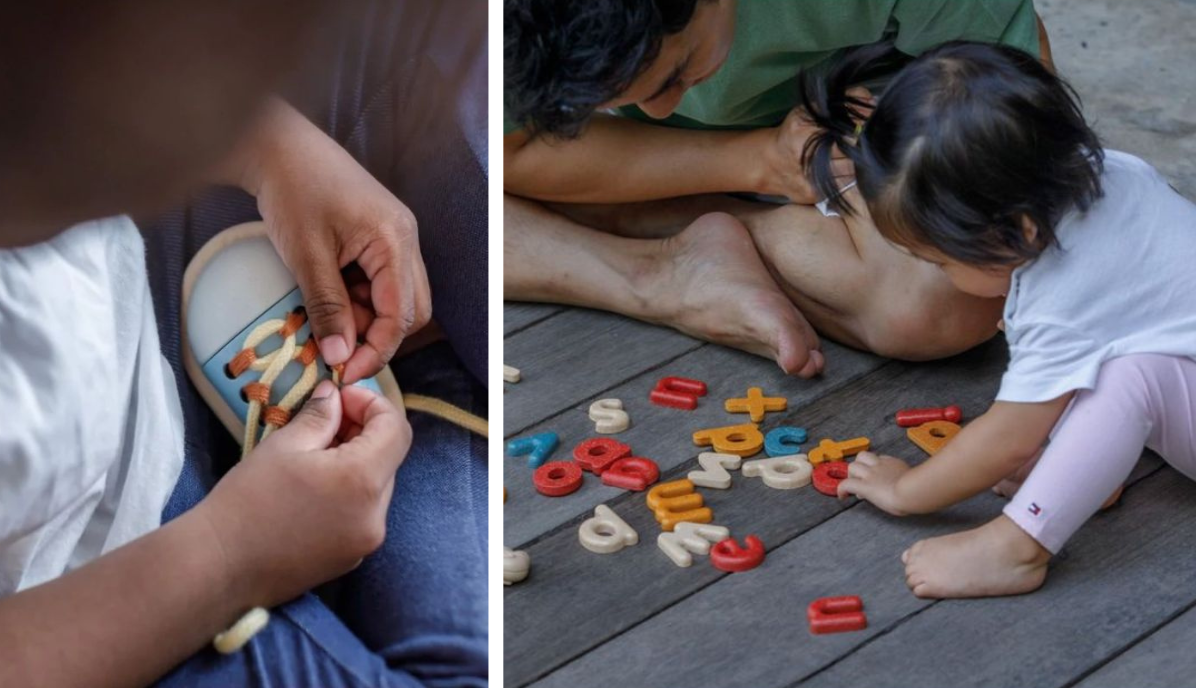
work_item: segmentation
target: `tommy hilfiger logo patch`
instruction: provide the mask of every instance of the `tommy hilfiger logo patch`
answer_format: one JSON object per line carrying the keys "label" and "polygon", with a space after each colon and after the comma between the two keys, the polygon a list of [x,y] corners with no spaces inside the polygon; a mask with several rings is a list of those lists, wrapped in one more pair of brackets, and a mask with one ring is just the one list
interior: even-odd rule
{"label": "tommy hilfiger logo patch", "polygon": [[1036,503],[1032,503],[1028,508],[1028,510],[1031,515],[1038,516],[1041,514],[1042,509]]}

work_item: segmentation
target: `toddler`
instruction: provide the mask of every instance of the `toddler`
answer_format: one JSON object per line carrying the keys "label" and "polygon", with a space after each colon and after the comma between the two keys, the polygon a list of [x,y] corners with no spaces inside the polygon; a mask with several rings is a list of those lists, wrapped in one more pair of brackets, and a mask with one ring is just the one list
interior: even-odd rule
{"label": "toddler", "polygon": [[[1083,118],[1073,90],[1030,55],[998,44],[952,43],[935,48],[901,67],[876,103],[849,93],[847,88],[892,71],[900,57],[889,45],[870,46],[854,51],[824,76],[803,76],[804,101],[810,116],[823,130],[803,151],[812,180],[839,213],[868,212],[885,239],[919,258],[936,264],[959,290],[982,297],[1005,297],[1004,326],[1011,356],[995,402],[936,455],[914,468],[890,456],[861,453],[840,486],[840,496],[855,495],[894,515],[933,512],[982,492],[1036,463],[999,518],[973,530],[918,542],[903,554],[908,586],[921,597],[958,597],[1018,594],[1041,586],[1049,559],[1120,487],[1147,446],[1185,475],[1196,478],[1196,207],[1173,190],[1153,167],[1132,155],[1104,149]],[[855,163],[857,187],[849,191],[836,186],[829,163],[835,146]]]}

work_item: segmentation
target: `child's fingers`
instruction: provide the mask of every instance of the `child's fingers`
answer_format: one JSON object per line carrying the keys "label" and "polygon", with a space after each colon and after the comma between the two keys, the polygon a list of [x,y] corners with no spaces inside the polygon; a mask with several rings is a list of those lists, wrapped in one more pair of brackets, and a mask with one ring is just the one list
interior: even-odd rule
{"label": "child's fingers", "polygon": [[338,452],[350,460],[364,461],[379,480],[391,479],[410,447],[411,430],[404,414],[387,399],[361,387],[351,386],[341,389],[344,416],[349,426],[345,433],[349,439],[338,448]]}
{"label": "child's fingers", "polygon": [[299,260],[287,261],[294,272],[304,297],[307,316],[313,337],[317,340],[321,355],[329,365],[340,365],[349,359],[356,341],[356,337],[348,292],[337,261],[335,247],[320,243],[314,243],[306,247]]}
{"label": "child's fingers", "polygon": [[859,484],[859,481],[849,478],[839,482],[837,489],[837,495],[839,499],[845,499],[851,496],[856,496],[857,494],[856,490]]}
{"label": "child's fingers", "polygon": [[415,261],[419,265],[412,265],[403,252],[418,254],[418,243],[404,243],[400,237],[401,227],[391,227],[380,233],[379,240],[370,243],[356,260],[370,280],[370,300],[374,317],[368,329],[361,333],[364,341],[346,364],[346,381],[352,382],[376,373],[391,359],[409,330],[414,330],[426,323],[423,302],[431,303],[427,295],[426,276],[422,269],[422,261]]}
{"label": "child's fingers", "polygon": [[343,444],[351,441],[356,437],[361,434],[362,429],[359,424],[346,422],[342,424],[337,434],[337,444]]}
{"label": "child's fingers", "polygon": [[852,462],[848,468],[848,478],[856,480],[867,480],[870,474],[870,467],[866,465],[855,462]]}
{"label": "child's fingers", "polygon": [[342,272],[349,294],[351,300],[364,304],[368,304],[371,298],[371,287],[369,278],[363,269],[355,261],[343,269]]}
{"label": "child's fingers", "polygon": [[325,380],[316,387],[311,397],[299,412],[284,426],[273,432],[263,443],[276,451],[289,452],[303,452],[326,449],[332,442],[341,423],[342,413],[341,400],[334,385],[329,381]]}
{"label": "child's fingers", "polygon": [[352,307],[355,324],[359,333],[366,332],[372,324],[374,319],[374,313],[370,307],[357,301],[352,301]]}
{"label": "child's fingers", "polygon": [[879,464],[879,456],[872,452],[861,452],[856,457],[852,465],[866,466],[873,467]]}

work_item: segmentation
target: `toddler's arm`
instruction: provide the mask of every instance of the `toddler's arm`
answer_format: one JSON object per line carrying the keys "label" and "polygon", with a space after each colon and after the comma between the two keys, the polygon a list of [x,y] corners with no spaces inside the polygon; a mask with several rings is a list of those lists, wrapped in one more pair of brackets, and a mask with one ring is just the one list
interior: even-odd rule
{"label": "toddler's arm", "polygon": [[964,500],[989,488],[1031,459],[1047,439],[1071,398],[1069,393],[1049,402],[1029,403],[995,402],[987,412],[968,425],[937,454],[914,468],[896,457],[863,453],[851,465],[848,478],[839,485],[839,496],[855,495],[894,515],[933,512]]}

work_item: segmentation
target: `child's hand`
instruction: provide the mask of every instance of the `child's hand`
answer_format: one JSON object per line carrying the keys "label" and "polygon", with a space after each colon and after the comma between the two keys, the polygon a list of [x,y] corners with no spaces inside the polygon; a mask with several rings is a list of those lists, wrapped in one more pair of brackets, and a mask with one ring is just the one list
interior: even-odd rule
{"label": "child's hand", "polygon": [[895,457],[867,452],[861,452],[849,466],[848,478],[839,483],[838,494],[839,498],[854,495],[873,504],[885,512],[897,516],[904,516],[909,512],[901,503],[896,489],[897,481],[911,468],[905,462]]}
{"label": "child's hand", "polygon": [[404,414],[386,399],[358,386],[339,389],[326,380],[289,424],[274,432],[217,484],[210,495],[197,507],[212,525],[215,541],[226,557],[230,592],[249,605],[271,606],[294,597],[355,567],[363,557],[380,547],[385,535],[385,520],[396,472],[410,446],[411,431]]}
{"label": "child's hand", "polygon": [[303,293],[310,322],[324,359],[330,366],[345,363],[344,380],[349,384],[378,372],[395,353],[404,338],[427,324],[431,316],[430,290],[420,251],[416,220],[408,208],[375,179],[340,146],[288,105],[276,100],[242,154],[238,177],[243,187],[254,195],[275,247],[296,278]]}

